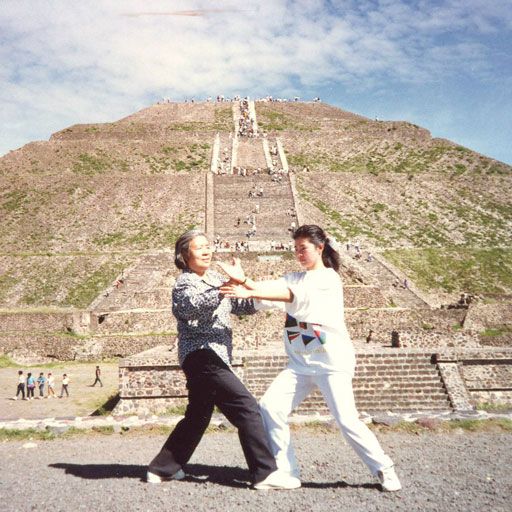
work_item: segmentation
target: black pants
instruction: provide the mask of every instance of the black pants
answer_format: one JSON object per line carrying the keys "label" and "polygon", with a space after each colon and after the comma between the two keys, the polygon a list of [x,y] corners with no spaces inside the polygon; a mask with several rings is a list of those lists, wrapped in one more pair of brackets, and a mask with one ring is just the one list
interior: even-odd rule
{"label": "black pants", "polygon": [[186,357],[183,367],[187,380],[189,402],[184,417],[176,426],[159,453],[149,465],[149,471],[160,476],[169,476],[177,472],[191,457],[210,422],[215,405],[238,430],[239,439],[248,465],[252,482],[260,482],[277,469],[263,425],[257,402],[242,383],[213,350],[197,350]]}
{"label": "black pants", "polygon": [[22,394],[22,398],[25,399],[25,384],[23,383],[19,383],[17,387],[16,399],[20,393]]}

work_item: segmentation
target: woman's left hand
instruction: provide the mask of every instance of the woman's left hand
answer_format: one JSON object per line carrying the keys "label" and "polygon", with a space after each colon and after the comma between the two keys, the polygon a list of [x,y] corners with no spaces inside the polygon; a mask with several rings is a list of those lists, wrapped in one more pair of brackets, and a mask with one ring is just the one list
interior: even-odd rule
{"label": "woman's left hand", "polygon": [[232,258],[232,265],[222,262],[217,262],[218,265],[223,271],[232,281],[236,283],[240,283],[244,282],[246,278],[245,273],[238,258]]}

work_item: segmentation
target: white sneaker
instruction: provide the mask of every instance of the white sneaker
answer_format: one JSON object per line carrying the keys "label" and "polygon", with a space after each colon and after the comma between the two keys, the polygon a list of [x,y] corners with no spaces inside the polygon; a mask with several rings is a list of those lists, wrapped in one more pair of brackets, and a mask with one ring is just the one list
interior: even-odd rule
{"label": "white sneaker", "polygon": [[295,489],[301,487],[301,483],[299,479],[285,473],[276,470],[268,475],[263,481],[256,483],[253,487],[258,490],[281,489]]}
{"label": "white sneaker", "polygon": [[13,400],[18,400],[18,396],[17,398],[16,396],[11,399]]}
{"label": "white sneaker", "polygon": [[180,469],[174,474],[170,476],[160,476],[153,473],[148,470],[147,473],[146,477],[146,481],[149,483],[159,483],[167,481],[175,480],[179,480],[183,479],[185,476],[184,470]]}
{"label": "white sneaker", "polygon": [[390,466],[390,467],[379,470],[377,475],[380,481],[383,491],[388,492],[392,492],[400,490],[402,487],[393,467],[394,466]]}

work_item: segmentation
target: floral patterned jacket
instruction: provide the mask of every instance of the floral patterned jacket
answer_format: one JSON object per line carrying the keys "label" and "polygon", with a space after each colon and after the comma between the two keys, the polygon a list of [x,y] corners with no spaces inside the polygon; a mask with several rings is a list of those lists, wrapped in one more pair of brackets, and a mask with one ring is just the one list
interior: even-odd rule
{"label": "floral patterned jacket", "polygon": [[172,292],[172,311],[178,322],[178,357],[181,366],[187,355],[196,350],[203,349],[212,349],[230,367],[232,356],[232,332],[230,314],[241,315],[254,314],[256,311],[252,299],[245,299],[223,298],[219,291],[220,286],[229,279],[217,271],[209,269],[203,277],[189,270],[185,270],[177,279]]}

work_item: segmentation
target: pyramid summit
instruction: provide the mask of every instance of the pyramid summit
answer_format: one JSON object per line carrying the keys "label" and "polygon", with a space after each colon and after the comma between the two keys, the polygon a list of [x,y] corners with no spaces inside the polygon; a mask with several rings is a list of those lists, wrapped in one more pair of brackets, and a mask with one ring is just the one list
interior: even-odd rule
{"label": "pyramid summit", "polygon": [[[306,220],[331,226],[340,238],[357,238],[379,247],[422,247],[478,244],[484,246],[510,245],[510,216],[504,191],[508,189],[511,167],[445,140],[432,138],[427,130],[407,122],[376,122],[322,103],[253,101],[258,137],[236,137],[241,114],[238,102],[172,103],[156,104],[114,123],[75,125],[53,134],[48,142],[32,142],[0,159],[1,203],[4,225],[2,244],[5,252],[54,252],[162,249],[172,244],[173,234],[189,225],[205,226],[206,175],[209,170],[217,176],[237,175],[237,168],[245,169],[250,176],[259,168],[268,179],[267,169],[274,164],[282,169],[284,156],[291,176],[297,177],[297,206],[304,209]],[[229,232],[220,217],[225,213],[216,209],[219,220],[211,229]],[[279,155],[268,155],[271,149],[283,148]]]}

